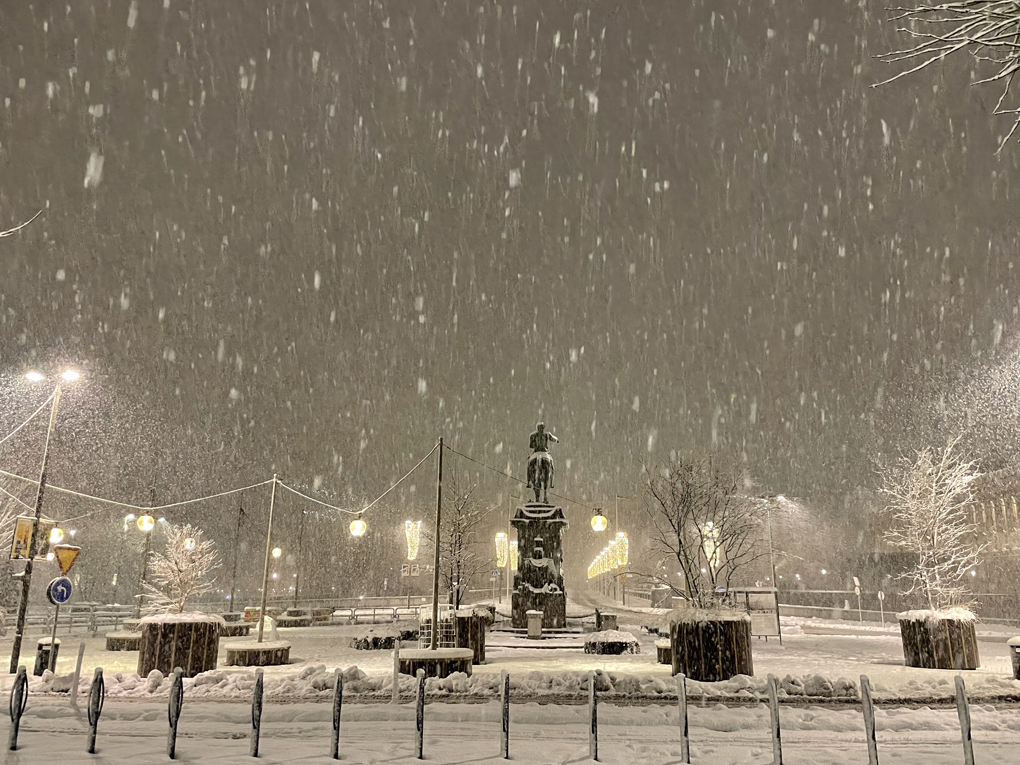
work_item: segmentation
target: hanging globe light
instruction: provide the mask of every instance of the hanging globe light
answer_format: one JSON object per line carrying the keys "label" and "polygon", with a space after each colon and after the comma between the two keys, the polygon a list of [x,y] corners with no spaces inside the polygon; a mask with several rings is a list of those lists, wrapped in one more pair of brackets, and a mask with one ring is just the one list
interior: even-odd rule
{"label": "hanging globe light", "polygon": [[272,549],[272,556],[277,559],[281,557],[282,553],[282,552],[281,548],[277,547],[276,547]]}
{"label": "hanging globe light", "polygon": [[50,532],[49,539],[50,544],[59,544],[65,539],[65,534],[63,530],[58,527],[53,527]]}
{"label": "hanging globe light", "polygon": [[184,549],[188,551],[195,549],[197,543],[194,538],[186,538],[184,542]]}
{"label": "hanging globe light", "polygon": [[139,530],[145,533],[151,532],[155,526],[155,521],[153,517],[148,515],[138,517],[136,525]]}
{"label": "hanging globe light", "polygon": [[601,508],[596,508],[596,514],[591,519],[591,527],[596,532],[604,531],[608,526],[608,520],[602,513]]}
{"label": "hanging globe light", "polygon": [[362,537],[367,531],[367,523],[359,517],[352,521],[350,525],[350,532],[353,537]]}

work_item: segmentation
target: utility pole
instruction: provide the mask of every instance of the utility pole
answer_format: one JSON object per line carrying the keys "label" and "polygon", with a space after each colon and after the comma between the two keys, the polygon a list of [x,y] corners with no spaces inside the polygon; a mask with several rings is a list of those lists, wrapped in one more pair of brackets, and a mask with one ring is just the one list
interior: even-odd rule
{"label": "utility pole", "polygon": [[271,499],[265,553],[264,573],[262,585],[261,602],[259,617],[259,623],[257,639],[256,643],[262,643],[266,615],[268,580],[269,576],[272,544],[273,519],[277,481],[277,477],[275,473],[272,480]]}
{"label": "utility pole", "polygon": [[22,591],[19,605],[10,665],[10,674],[17,674],[25,627],[34,559],[39,549],[39,531],[47,471],[49,448],[56,422],[61,390],[59,384],[54,392],[49,423],[46,436],[35,505],[31,540],[29,546],[28,557],[22,578]]}
{"label": "utility pole", "polygon": [[440,436],[439,443],[436,515],[435,528],[435,541],[432,612],[432,626],[429,650],[437,650],[438,630],[438,606],[440,563],[442,490],[443,458],[443,438]]}
{"label": "utility pole", "polygon": [[302,566],[303,568],[302,547],[306,511],[302,508],[299,529],[298,545],[297,554],[294,598],[293,605],[297,610],[298,604]]}
{"label": "utility pole", "polygon": [[767,499],[766,501],[769,553],[772,575],[772,586],[778,589],[778,582],[776,574],[776,569],[774,552],[773,539],[772,517],[771,508],[771,501]]}
{"label": "utility pole", "polygon": [[234,610],[234,603],[236,591],[236,578],[239,553],[240,530],[244,513],[243,505],[239,503],[235,535],[234,558],[232,568],[231,585],[228,612],[232,613]]}

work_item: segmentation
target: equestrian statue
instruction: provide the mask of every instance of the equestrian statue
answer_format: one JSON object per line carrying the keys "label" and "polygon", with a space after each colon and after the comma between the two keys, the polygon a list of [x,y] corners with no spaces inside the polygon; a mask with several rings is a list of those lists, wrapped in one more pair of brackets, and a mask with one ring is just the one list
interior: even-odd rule
{"label": "equestrian statue", "polygon": [[527,472],[528,480],[527,487],[535,490],[535,503],[547,503],[547,490],[553,488],[554,465],[549,450],[549,442],[559,442],[558,438],[550,432],[546,432],[544,422],[538,422],[534,432],[530,436],[530,447],[532,451],[528,461]]}

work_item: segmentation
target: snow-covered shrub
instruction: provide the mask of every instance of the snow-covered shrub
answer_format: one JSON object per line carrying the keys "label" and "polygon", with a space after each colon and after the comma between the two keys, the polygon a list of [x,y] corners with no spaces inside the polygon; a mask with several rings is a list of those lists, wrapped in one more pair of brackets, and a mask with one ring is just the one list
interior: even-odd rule
{"label": "snow-covered shrub", "polygon": [[149,577],[144,586],[153,598],[146,608],[151,613],[183,613],[189,599],[212,590],[213,577],[212,573],[219,565],[219,557],[211,540],[206,539],[200,529],[185,524],[178,526],[170,526],[166,531],[166,549],[164,554],[155,553],[152,560]]}
{"label": "snow-covered shrub", "polygon": [[968,592],[964,584],[965,575],[975,566],[984,547],[976,539],[976,528],[969,518],[968,508],[974,502],[970,486],[979,476],[974,463],[965,461],[954,452],[959,439],[953,439],[940,451],[927,447],[917,453],[914,459],[904,458],[882,469],[883,493],[888,498],[888,509],[893,512],[892,529],[884,536],[889,543],[917,557],[914,565],[900,576],[911,584],[904,594],[918,593],[930,610],[937,611],[968,605]]}

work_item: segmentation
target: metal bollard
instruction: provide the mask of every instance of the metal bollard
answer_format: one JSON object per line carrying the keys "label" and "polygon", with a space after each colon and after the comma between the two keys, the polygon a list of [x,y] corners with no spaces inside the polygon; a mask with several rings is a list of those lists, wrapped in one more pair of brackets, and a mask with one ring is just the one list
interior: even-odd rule
{"label": "metal bollard", "polygon": [[509,676],[506,670],[502,670],[500,688],[502,714],[501,715],[502,724],[501,737],[501,755],[503,759],[509,759],[509,707],[510,687]]}
{"label": "metal bollard", "polygon": [[169,727],[167,745],[167,754],[170,759],[175,759],[178,723],[183,703],[183,669],[175,668],[169,696],[168,709],[168,717]]}
{"label": "metal bollard", "polygon": [[772,765],[783,765],[778,695],[778,681],[774,675],[769,674],[767,680],[768,685],[769,703],[774,761]]}
{"label": "metal bollard", "polygon": [[878,758],[874,706],[872,699],[870,681],[867,675],[861,675],[860,680],[862,705],[868,750],[869,765],[878,765]]}
{"label": "metal bollard", "polygon": [[686,687],[686,679],[685,674],[681,673],[676,676],[679,719],[681,731],[681,763],[689,765],[690,761],[689,740],[689,728],[687,702]]}
{"label": "metal bollard", "polygon": [[425,674],[424,669],[419,668],[416,673],[418,682],[417,687],[416,712],[416,755],[417,759],[423,759],[424,710],[425,694]]}
{"label": "metal bollard", "polygon": [[28,694],[27,689],[27,672],[25,666],[19,666],[17,674],[11,691],[10,706],[11,728],[9,742],[9,749],[13,751],[18,749],[18,737],[21,719],[26,707]]}
{"label": "metal bollard", "polygon": [[332,759],[339,759],[339,744],[343,689],[343,670],[337,667],[333,702],[331,742],[331,749],[330,751]]}
{"label": "metal bollard", "polygon": [[257,668],[256,673],[252,701],[252,729],[250,747],[250,755],[253,757],[259,757],[260,730],[263,705],[264,685],[264,673],[262,668]]}
{"label": "metal bollard", "polygon": [[78,701],[77,697],[79,688],[81,670],[85,648],[85,641],[80,641],[79,648],[72,683],[72,687],[70,693],[70,702],[73,707],[77,708]]}
{"label": "metal bollard", "polygon": [[393,679],[391,703],[395,704],[399,704],[400,689],[399,685],[400,669],[400,661],[399,657],[400,649],[399,640],[397,640],[393,655]]}
{"label": "metal bollard", "polygon": [[955,679],[956,701],[961,730],[962,742],[964,754],[964,765],[975,765],[972,736],[971,717],[965,687],[964,679],[958,675]]}
{"label": "metal bollard", "polygon": [[598,761],[598,740],[597,717],[597,697],[595,683],[595,671],[589,672],[589,707],[590,719],[589,742],[589,755],[592,760]]}
{"label": "metal bollard", "polygon": [[87,717],[89,725],[89,730],[87,742],[87,752],[95,755],[98,723],[105,701],[106,696],[105,685],[102,668],[98,666],[95,670],[93,681],[89,691]]}

